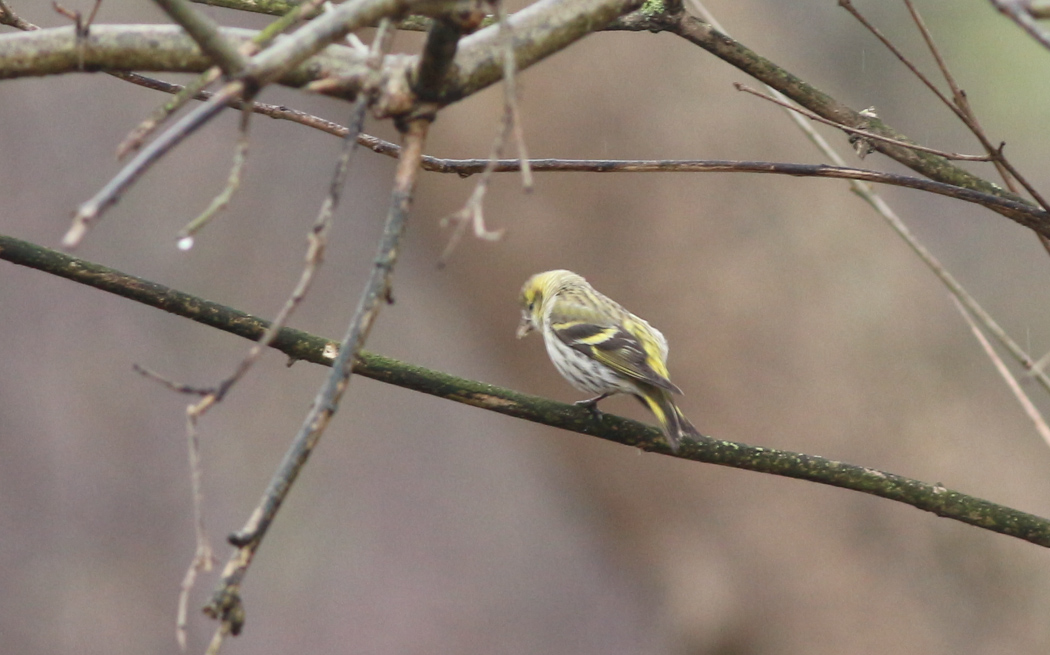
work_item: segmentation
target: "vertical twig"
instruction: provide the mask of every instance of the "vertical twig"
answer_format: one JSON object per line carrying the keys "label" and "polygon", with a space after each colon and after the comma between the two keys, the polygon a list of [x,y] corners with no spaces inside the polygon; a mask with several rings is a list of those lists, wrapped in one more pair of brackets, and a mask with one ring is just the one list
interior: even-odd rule
{"label": "vertical twig", "polygon": [[[501,41],[501,57],[503,70],[504,112],[508,114],[521,164],[522,183],[524,191],[531,191],[533,187],[533,180],[530,161],[525,141],[520,109],[518,102],[517,79],[517,66],[514,45],[514,35],[506,15],[505,0],[495,0],[496,9]],[[501,153],[496,153],[492,159],[498,159]]]}
{"label": "vertical twig", "polygon": [[239,591],[240,585],[255,554],[275,516],[296,478],[336,410],[349,382],[356,356],[363,344],[382,305],[390,296],[392,271],[398,256],[418,174],[423,149],[431,118],[412,119],[404,129],[404,144],[396,171],[391,204],[371,275],[353,318],[343,339],[331,375],[319,392],[309,413],[255,510],[242,530],[228,539],[237,548],[228,561],[218,586],[204,612],[221,621],[220,629],[237,634],[243,625],[244,613]]}
{"label": "vertical twig", "polygon": [[195,584],[197,574],[202,571],[210,571],[214,563],[214,554],[204,526],[203,496],[202,480],[203,474],[202,459],[200,453],[199,433],[197,429],[197,417],[193,411],[193,407],[188,407],[186,429],[193,502],[196,550],[180,586],[176,619],[176,639],[181,651],[185,651],[187,644],[188,607],[189,595]]}
{"label": "vertical twig", "polygon": [[250,121],[253,109],[253,102],[249,100],[243,103],[241,110],[241,117],[238,138],[235,148],[233,163],[224,188],[212,201],[203,212],[184,227],[177,235],[178,248],[182,250],[190,250],[193,245],[193,236],[202,228],[220,211],[224,210],[240,186],[244,166],[246,162],[250,143],[249,136]]}

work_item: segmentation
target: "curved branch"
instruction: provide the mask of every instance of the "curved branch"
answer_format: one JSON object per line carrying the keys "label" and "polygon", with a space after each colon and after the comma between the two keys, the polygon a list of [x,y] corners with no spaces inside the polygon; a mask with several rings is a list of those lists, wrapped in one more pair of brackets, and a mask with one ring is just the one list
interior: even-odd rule
{"label": "curved branch", "polygon": [[[678,456],[686,459],[788,477],[854,490],[903,503],[941,516],[1050,548],[1050,520],[947,489],[943,486],[820,457],[726,441],[684,442]],[[441,373],[362,351],[352,368],[355,374],[518,418],[602,438],[613,442],[670,455],[658,428],[607,414],[598,419],[585,409]],[[266,321],[237,310],[47,248],[5,236],[0,236],[0,259],[70,279],[256,341],[269,327]],[[272,345],[292,358],[331,366],[337,349],[336,342],[290,328],[283,328]]]}

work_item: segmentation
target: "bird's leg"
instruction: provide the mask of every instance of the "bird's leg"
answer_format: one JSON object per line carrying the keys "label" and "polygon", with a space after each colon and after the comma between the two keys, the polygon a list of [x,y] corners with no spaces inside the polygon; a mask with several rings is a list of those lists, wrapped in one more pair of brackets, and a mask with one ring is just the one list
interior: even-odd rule
{"label": "bird's leg", "polygon": [[597,403],[611,395],[612,395],[612,392],[607,392],[592,398],[574,402],[575,405],[586,408],[596,420],[601,420],[602,412],[597,408]]}

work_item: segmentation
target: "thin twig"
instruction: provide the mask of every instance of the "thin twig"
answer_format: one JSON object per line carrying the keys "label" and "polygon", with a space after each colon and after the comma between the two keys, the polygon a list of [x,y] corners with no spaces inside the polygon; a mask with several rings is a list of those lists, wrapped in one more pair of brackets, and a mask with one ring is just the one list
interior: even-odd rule
{"label": "thin twig", "polygon": [[39,30],[38,26],[22,19],[11,9],[5,0],[0,0],[0,24],[7,25],[19,30],[26,31]]}
{"label": "thin twig", "polygon": [[859,22],[911,71],[914,76],[918,79],[936,96],[941,100],[943,104],[955,113],[963,122],[968,124],[968,120],[963,111],[958,107],[914,64],[876,27],[862,14],[855,8],[850,0],[838,0],[838,4],[848,12]]}
{"label": "thin twig", "polygon": [[238,548],[228,561],[212,599],[205,608],[205,612],[228,626],[232,634],[237,634],[243,622],[243,608],[240,598],[239,587],[256,551],[293,483],[338,407],[339,402],[346,389],[360,350],[382,305],[390,297],[391,275],[397,259],[419,170],[419,163],[429,124],[428,118],[412,120],[406,127],[405,143],[396,173],[390,208],[373,269],[352,321],[339,347],[339,353],[332,365],[333,371],[315,399],[311,409],[257,507],[242,530],[228,539]]}
{"label": "thin twig", "polygon": [[[492,231],[486,227],[483,214],[484,200],[493,173],[500,162],[499,158],[507,138],[511,131],[514,115],[511,111],[504,111],[492,145],[489,158],[485,161],[480,177],[464,206],[441,220],[441,226],[453,225],[453,231],[444,250],[438,260],[439,267],[444,266],[465,233],[468,227],[472,227],[474,236],[482,240],[495,241],[502,237],[503,229]],[[517,159],[512,160],[523,173],[527,165],[526,160]]]}
{"label": "thin twig", "polygon": [[134,157],[117,175],[89,200],[80,206],[74,216],[72,226],[63,239],[63,247],[74,248],[79,244],[92,224],[98,219],[103,211],[117,202],[125,190],[166,153],[202,126],[222,109],[233,98],[239,97],[244,91],[244,83],[237,81],[228,84],[211,98],[175,123],[172,127]]}
{"label": "thin twig", "polygon": [[[116,154],[118,160],[122,160],[130,153],[138,150],[149,136],[171,116],[193,98],[202,99],[211,97],[215,94],[203,91],[203,89],[218,79],[222,73],[221,69],[214,65],[185,86],[163,83],[151,86],[151,88],[161,88],[161,85],[166,85],[170,88],[178,87],[178,91],[167,91],[174,93],[175,97],[159,106],[129,132],[117,147]],[[239,103],[242,109],[247,103]],[[236,106],[233,102],[229,106]]]}
{"label": "thin twig", "polygon": [[297,66],[329,45],[343,38],[348,34],[364,26],[375,24],[384,17],[396,17],[402,15],[410,5],[409,0],[360,0],[339,5],[317,17],[288,37],[273,44],[253,57],[245,68],[244,75],[254,85],[263,86],[276,80],[287,71]]}
{"label": "thin twig", "polygon": [[212,389],[197,387],[190,385],[173,381],[141,365],[136,363],[132,365],[134,371],[149,379],[153,380],[161,384],[167,388],[177,393],[183,394],[205,396],[214,393]]}
{"label": "thin twig", "polygon": [[1021,405],[1025,413],[1033,423],[1037,432],[1047,445],[1050,446],[1050,427],[1039,411],[1024,392],[1019,384],[969,314],[958,300],[952,295],[953,302],[968,324],[979,343],[1012,393]]}
{"label": "thin twig", "polygon": [[1034,39],[1044,47],[1050,49],[1050,34],[1045,31],[1035,22],[1031,5],[1031,0],[991,0],[992,4],[1002,13],[1007,16],[1017,24]]}
{"label": "thin twig", "polygon": [[216,655],[220,652],[223,641],[231,632],[229,624],[223,623],[220,627],[214,634],[205,652],[205,655]]}
{"label": "thin twig", "polygon": [[810,119],[868,139],[876,140],[923,152],[934,154],[953,160],[989,162],[993,160],[994,156],[986,155],[969,155],[949,152],[887,137],[865,130],[851,127],[826,119],[808,110],[793,104],[786,100],[781,100],[740,83],[733,83],[736,89],[756,96],[772,102],[792,111],[800,113]]}
{"label": "thin twig", "polygon": [[[206,532],[204,522],[204,500],[202,484],[203,470],[196,416],[191,405],[186,412],[186,430],[196,544],[194,556],[188,566],[181,584],[177,603],[176,626],[176,639],[182,651],[186,651],[186,638],[189,595],[195,583],[198,573],[210,571],[214,563],[214,553]],[[211,389],[200,389],[170,380],[138,364],[133,364],[134,370],[145,377],[156,381],[168,388],[179,393],[209,396],[213,393]]]}
{"label": "thin twig", "polygon": [[490,151],[490,155],[470,196],[462,208],[441,220],[442,227],[453,223],[453,231],[444,250],[438,260],[439,267],[444,266],[470,226],[476,239],[495,241],[502,237],[504,230],[490,230],[486,227],[484,217],[484,199],[494,172],[509,135],[515,137],[519,157],[518,162],[522,174],[523,188],[529,192],[533,187],[532,171],[526,148],[517,98],[516,73],[513,32],[507,19],[503,0],[497,0],[496,5],[501,40],[500,48],[503,71],[504,97],[503,114]]}
{"label": "thin twig", "polygon": [[246,162],[249,149],[249,133],[252,102],[247,100],[243,106],[235,151],[230,173],[223,191],[215,197],[206,209],[198,216],[187,224],[177,235],[179,250],[189,250],[193,245],[193,237],[201,229],[219,212],[225,209],[240,186],[243,169]]}
{"label": "thin twig", "polygon": [[[203,414],[222,399],[237,381],[242,378],[276,337],[305,296],[322,261],[328,231],[348,174],[351,157],[357,146],[356,135],[362,128],[366,110],[371,98],[372,93],[362,93],[355,102],[351,120],[351,131],[344,139],[344,147],[333,175],[328,194],[308,238],[309,246],[305,265],[298,284],[273,322],[243,360],[232,375],[198,403],[187,408],[187,426],[190,448],[191,473],[194,483],[195,516],[201,517],[202,493],[200,489],[200,463],[196,425]],[[200,517],[196,553],[186,573],[180,593],[177,617],[177,638],[181,647],[185,650],[186,610],[189,594],[195,582],[198,570],[204,567],[210,570],[212,558],[210,546],[203,532],[203,519]],[[378,77],[380,62],[390,43],[389,21],[383,20],[373,43],[370,64]],[[224,621],[215,635],[215,645],[219,644],[233,621]],[[250,103],[244,110],[243,141],[247,140],[247,117],[251,116]]]}
{"label": "thin twig", "polygon": [[189,598],[199,572],[210,572],[215,562],[214,551],[208,538],[204,521],[203,468],[200,450],[199,433],[197,429],[198,417],[191,406],[187,408],[186,421],[187,446],[190,471],[196,546],[194,555],[181,582],[177,605],[176,624],[176,640],[181,650],[185,652],[187,644],[188,610]]}
{"label": "thin twig", "polygon": [[75,247],[82,239],[88,228],[104,210],[117,201],[122,193],[163,155],[212,118],[229,100],[243,96],[250,86],[253,93],[257,87],[269,83],[331,43],[357,28],[390,14],[403,12],[407,0],[362,0],[337,7],[296,32],[295,36],[279,42],[252,58],[245,67],[242,78],[252,81],[250,85],[241,79],[228,83],[214,97],[179,121],[139,154],[112,180],[89,201],[81,205],[74,217],[73,225],[63,239],[63,245],[68,248]]}
{"label": "thin twig", "polygon": [[[1018,214],[1027,214],[1032,221],[1017,221],[1026,226],[1050,221],[1050,214],[1025,202],[1010,201],[1003,203],[1001,194],[990,194],[946,183],[864,169],[771,162],[739,162],[716,160],[597,160],[531,159],[528,165],[536,172],[737,172],[780,174],[796,176],[847,178],[852,176],[867,181],[928,191],[981,205],[1016,220]],[[256,102],[253,111],[280,120],[288,120],[341,137],[347,136],[347,128],[322,118],[283,106]],[[427,171],[467,176],[482,173],[489,164],[490,159],[447,159],[424,155],[421,166]],[[367,134],[357,136],[359,144],[379,154],[397,158],[401,146]],[[522,170],[519,159],[499,159],[492,172],[516,172]],[[152,79],[147,83],[150,88],[170,93],[178,92],[182,86]],[[195,95],[197,99],[206,100],[214,96],[210,92],[202,91]],[[236,108],[244,106],[234,99],[229,105]],[[1050,224],[1045,231],[1050,234]]]}
{"label": "thin twig", "polygon": [[[258,102],[254,102],[250,104],[252,112],[280,120],[290,121],[340,137],[345,137],[348,132],[346,127],[311,114],[284,106]],[[193,86],[185,86],[152,78],[121,73],[116,75],[142,78],[127,80],[151,89],[175,95],[186,93],[187,99],[206,101],[214,96],[213,92],[202,90]],[[118,149],[118,157],[122,157],[130,151],[138,148],[146,136],[174,109],[173,103],[180,104],[179,100],[159,106],[156,113],[131,132]],[[235,98],[229,102],[228,107],[242,111],[249,104]],[[205,79],[199,79],[195,83],[208,83]],[[218,68],[213,68],[214,74],[219,75]],[[397,144],[391,144],[395,149]]]}
{"label": "thin twig", "polygon": [[[1026,203],[922,178],[865,169],[818,164],[814,165],[793,163],[716,160],[586,160],[534,159],[529,163],[535,172],[579,172],[612,173],[620,172],[643,173],[665,172],[670,173],[705,172],[775,174],[801,177],[813,177],[861,180],[926,191],[981,205],[1035,230],[1050,234],[1050,213]],[[431,158],[424,158],[424,170],[456,174],[465,176],[483,172],[490,163],[488,159],[455,160]],[[515,172],[521,169],[518,159],[501,159],[496,162],[493,172]]]}
{"label": "thin twig", "polygon": [[[495,0],[496,10],[501,39],[504,99],[504,112],[510,115],[510,123],[519,159],[522,163],[521,169],[523,189],[527,192],[533,189],[533,181],[528,152],[524,137],[524,131],[518,99],[517,80],[517,69],[514,45],[514,34],[506,14],[505,0]],[[500,153],[496,152],[493,159],[499,158]]]}

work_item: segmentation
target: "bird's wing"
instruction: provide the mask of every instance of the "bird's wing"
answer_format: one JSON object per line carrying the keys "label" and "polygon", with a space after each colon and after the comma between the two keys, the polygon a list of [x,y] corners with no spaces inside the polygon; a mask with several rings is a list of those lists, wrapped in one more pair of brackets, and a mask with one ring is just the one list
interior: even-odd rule
{"label": "bird's wing", "polygon": [[680,389],[669,380],[665,371],[658,371],[650,362],[655,359],[657,367],[664,368],[659,345],[654,341],[651,346],[653,353],[647,353],[645,345],[639,338],[624,326],[596,315],[588,308],[570,305],[555,306],[550,317],[550,326],[555,336],[568,346],[628,377],[680,394]]}

